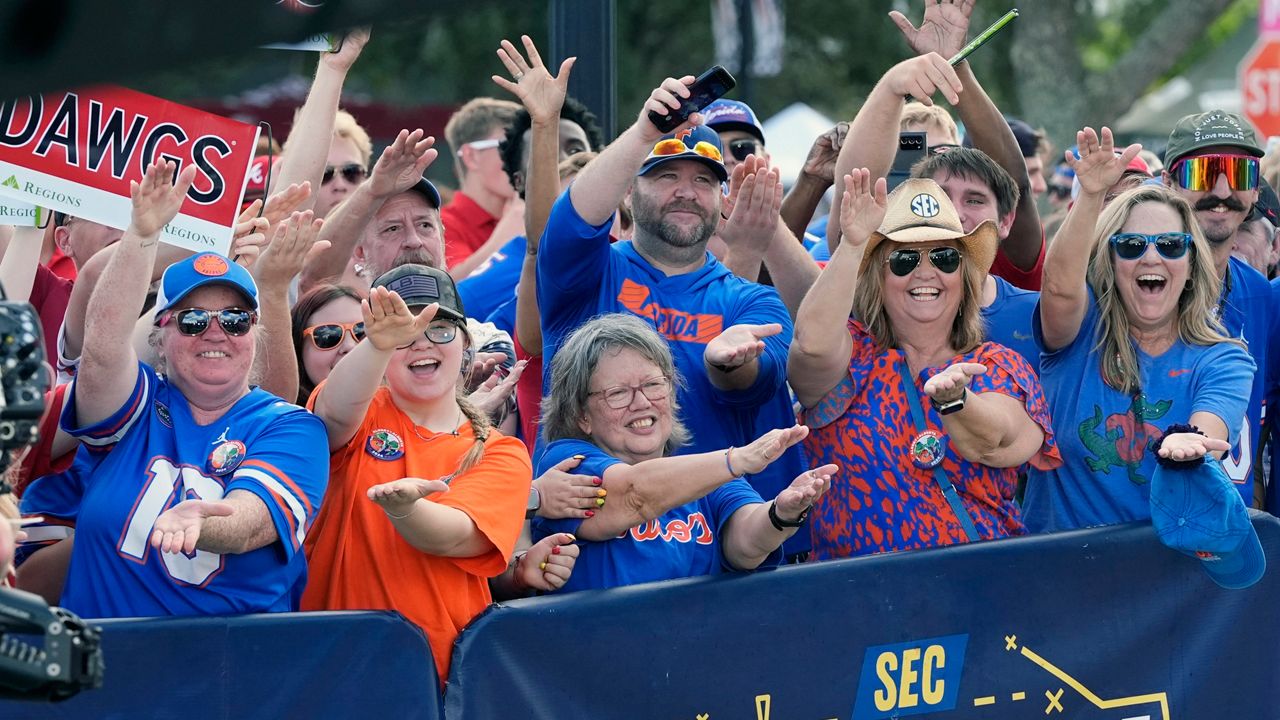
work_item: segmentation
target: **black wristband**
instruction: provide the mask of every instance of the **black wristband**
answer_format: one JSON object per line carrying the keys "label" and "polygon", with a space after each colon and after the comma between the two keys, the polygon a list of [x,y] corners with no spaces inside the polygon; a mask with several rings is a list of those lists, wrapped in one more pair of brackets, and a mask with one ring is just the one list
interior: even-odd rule
{"label": "black wristband", "polygon": [[1205,435],[1198,427],[1188,424],[1175,423],[1168,426],[1162,435],[1151,447],[1151,451],[1155,456],[1159,464],[1163,467],[1174,469],[1187,469],[1197,467],[1203,464],[1205,460],[1204,456],[1188,460],[1177,460],[1160,456],[1159,452],[1165,439],[1172,434],[1183,433],[1191,433]]}
{"label": "black wristband", "polygon": [[778,531],[784,531],[791,528],[800,527],[804,522],[813,506],[810,506],[804,509],[795,521],[789,521],[781,519],[776,512],[776,501],[769,503],[768,516],[771,523]]}

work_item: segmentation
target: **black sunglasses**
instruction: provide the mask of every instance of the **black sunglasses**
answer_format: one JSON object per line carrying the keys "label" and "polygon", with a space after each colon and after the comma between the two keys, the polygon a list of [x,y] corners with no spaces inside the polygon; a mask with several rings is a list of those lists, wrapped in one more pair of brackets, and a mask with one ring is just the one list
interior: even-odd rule
{"label": "black sunglasses", "polygon": [[339,172],[348,183],[353,184],[357,184],[365,179],[368,173],[367,169],[363,165],[352,163],[337,167],[326,165],[322,179],[322,184],[327,184],[333,179],[335,172]]}
{"label": "black sunglasses", "polygon": [[171,319],[176,320],[178,331],[185,336],[200,336],[210,327],[211,319],[216,314],[220,326],[227,335],[237,337],[246,335],[257,321],[257,312],[238,308],[227,308],[215,311],[197,308],[189,308],[168,314],[158,324],[163,327]]}
{"label": "black sunglasses", "polygon": [[[921,251],[913,249],[898,249],[890,253],[886,261],[892,273],[899,277],[905,277],[915,270],[921,261]],[[961,259],[961,254],[958,249],[950,247],[937,247],[928,251],[928,256],[932,265],[940,271],[947,274],[953,273],[958,269]]]}
{"label": "black sunglasses", "polygon": [[733,157],[740,162],[745,161],[748,156],[758,153],[759,143],[755,140],[751,139],[740,139],[729,142],[728,148]]}
{"label": "black sunglasses", "polygon": [[1176,260],[1185,256],[1192,241],[1192,235],[1184,232],[1169,232],[1151,235],[1138,233],[1117,233],[1110,237],[1110,243],[1119,259],[1134,260],[1142,257],[1146,252],[1149,244],[1154,244],[1159,254],[1168,260]]}

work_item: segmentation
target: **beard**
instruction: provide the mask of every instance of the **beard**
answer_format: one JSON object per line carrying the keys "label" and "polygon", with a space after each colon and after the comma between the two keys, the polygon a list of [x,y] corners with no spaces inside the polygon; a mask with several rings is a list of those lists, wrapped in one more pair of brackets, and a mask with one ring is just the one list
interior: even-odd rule
{"label": "beard", "polygon": [[384,268],[371,261],[366,264],[365,268],[370,280],[375,280],[383,274],[391,270],[406,264],[417,264],[439,269],[439,262],[423,248],[418,248],[403,251],[396,256],[388,266]]}
{"label": "beard", "polygon": [[[647,233],[676,248],[691,248],[707,242],[716,229],[717,223],[711,212],[694,202],[675,200],[659,208],[648,196],[640,192],[632,192],[632,209],[635,226]],[[667,213],[683,211],[695,214],[703,220],[699,224],[691,227],[684,227],[666,220]]]}
{"label": "beard", "polygon": [[[1197,214],[1197,219],[1201,218],[1199,213],[1210,213],[1214,208],[1223,207],[1232,212],[1245,212],[1247,208],[1233,194],[1224,198],[1212,196],[1202,198],[1194,204],[1193,209]],[[1214,244],[1221,244],[1232,238],[1239,226],[1220,226],[1216,223],[1200,221],[1201,227],[1207,239]]]}

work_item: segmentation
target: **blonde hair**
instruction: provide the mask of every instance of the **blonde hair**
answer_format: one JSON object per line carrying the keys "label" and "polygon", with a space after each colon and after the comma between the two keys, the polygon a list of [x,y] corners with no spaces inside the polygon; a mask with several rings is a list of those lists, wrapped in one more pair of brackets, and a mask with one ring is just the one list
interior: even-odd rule
{"label": "blonde hair", "polygon": [[[885,262],[890,252],[899,248],[920,249],[931,246],[927,243],[904,244],[886,240],[879,243],[873,250],[865,271],[859,276],[853,297],[853,315],[862,321],[881,351],[897,347],[898,343],[891,321],[884,307],[883,292]],[[958,353],[968,352],[985,340],[986,335],[980,308],[981,294],[985,273],[965,255],[964,244],[960,245],[962,257],[960,269],[963,275],[963,290],[959,307],[948,337],[949,346]],[[920,262],[928,262],[923,257]]]}
{"label": "blonde hair", "polygon": [[1166,205],[1179,214],[1183,230],[1192,235],[1192,245],[1187,256],[1189,265],[1187,282],[1179,295],[1177,324],[1179,339],[1186,344],[1206,346],[1227,341],[1243,346],[1240,341],[1230,338],[1216,316],[1221,285],[1213,266],[1211,249],[1188,203],[1167,187],[1155,185],[1142,185],[1120,195],[1107,206],[1097,223],[1087,276],[1088,282],[1095,295],[1100,317],[1094,351],[1100,353],[1103,381],[1114,389],[1131,394],[1140,391],[1140,375],[1137,356],[1125,307],[1116,287],[1114,254],[1110,251],[1110,237],[1121,230],[1135,207],[1148,202]]}
{"label": "blonde hair", "polygon": [[900,118],[900,127],[904,132],[913,127],[920,128],[934,127],[949,135],[953,144],[959,144],[960,140],[958,127],[949,113],[942,107],[936,104],[929,106],[913,101],[906,104],[902,111]]}
{"label": "blonde hair", "polygon": [[344,138],[350,140],[355,146],[361,157],[362,163],[366,168],[370,167],[372,152],[372,146],[369,134],[355,119],[350,113],[344,110],[338,110],[335,117],[334,130],[334,138]]}
{"label": "blonde hair", "polygon": [[444,130],[445,138],[454,156],[455,175],[461,180],[467,174],[460,160],[461,148],[468,143],[484,139],[496,129],[503,129],[512,123],[521,107],[518,103],[487,97],[480,97],[470,100],[453,113],[447,122]]}

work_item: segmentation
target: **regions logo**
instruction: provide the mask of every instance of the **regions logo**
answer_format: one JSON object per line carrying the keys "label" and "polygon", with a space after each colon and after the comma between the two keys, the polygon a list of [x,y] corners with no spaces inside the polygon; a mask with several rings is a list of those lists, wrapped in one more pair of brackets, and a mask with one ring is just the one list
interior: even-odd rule
{"label": "regions logo", "polygon": [[17,180],[15,176],[12,175],[2,183],[0,185],[14,189],[21,189],[20,185]]}
{"label": "regions logo", "polygon": [[875,720],[954,710],[957,703],[968,634],[923,639],[867,648],[861,670],[852,720]]}
{"label": "regions logo", "polygon": [[209,469],[215,475],[225,475],[235,470],[246,457],[246,447],[241,441],[227,441],[218,445],[210,454],[208,460]]}
{"label": "regions logo", "polygon": [[398,459],[404,455],[404,444],[400,436],[390,430],[382,429],[376,429],[368,437],[366,443],[366,451],[373,457],[380,460],[389,461]]}

